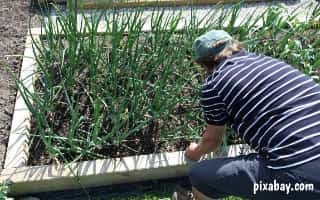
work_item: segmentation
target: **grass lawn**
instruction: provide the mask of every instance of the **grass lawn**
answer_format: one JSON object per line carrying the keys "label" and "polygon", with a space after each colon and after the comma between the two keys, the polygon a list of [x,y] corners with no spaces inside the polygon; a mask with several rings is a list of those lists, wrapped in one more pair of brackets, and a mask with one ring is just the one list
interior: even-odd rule
{"label": "grass lawn", "polygon": [[[171,182],[160,182],[148,190],[138,189],[132,190],[128,192],[120,192],[112,194],[109,195],[102,198],[98,198],[98,200],[171,200],[171,197],[175,188],[176,184],[184,184],[180,181],[174,181],[174,180]],[[242,198],[231,196],[220,200],[242,200]]]}
{"label": "grass lawn", "polygon": [[[126,196],[114,197],[110,199],[112,200],[171,200],[171,198],[172,192],[168,192],[168,191],[166,192],[152,192],[141,195],[142,194],[132,194],[128,196],[124,197]],[[225,198],[222,200],[242,200],[241,198],[235,197],[230,196],[230,197]],[[102,200],[107,200],[105,199],[104,199]]]}
{"label": "grass lawn", "polygon": [[[124,200],[124,199],[129,200],[170,200],[170,195],[159,194],[155,194],[156,193],[152,194],[146,194],[142,196],[134,196],[124,197],[126,198],[120,197],[112,198],[112,200],[121,200],[119,199]],[[224,200],[241,200],[241,198],[233,197],[229,197],[227,198],[222,199]]]}
{"label": "grass lawn", "polygon": [[[121,184],[117,185],[105,186],[93,188],[87,188],[85,192],[83,189],[71,190],[61,191],[38,193],[40,194],[34,194],[35,197],[39,197],[40,199],[51,200],[89,200],[87,199],[94,200],[170,200],[176,185],[181,185],[186,188],[191,188],[188,177],[177,177],[179,178],[174,178],[158,180],[145,181],[134,183]],[[229,197],[221,200],[242,200],[241,198],[233,197]],[[0,192],[1,195],[1,189]]]}

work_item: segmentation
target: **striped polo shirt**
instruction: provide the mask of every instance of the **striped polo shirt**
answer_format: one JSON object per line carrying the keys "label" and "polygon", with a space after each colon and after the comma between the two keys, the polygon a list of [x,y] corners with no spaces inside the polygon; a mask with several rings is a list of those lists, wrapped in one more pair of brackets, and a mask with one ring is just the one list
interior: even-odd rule
{"label": "striped polo shirt", "polygon": [[228,124],[236,133],[241,138],[260,154],[268,158],[268,163],[267,167],[273,169],[282,169],[297,166],[311,161],[320,157],[320,86],[310,78],[291,66],[281,61],[267,56],[241,51],[224,60],[215,70],[212,74],[207,77],[202,89],[201,100],[201,104],[207,124],[218,125]]}

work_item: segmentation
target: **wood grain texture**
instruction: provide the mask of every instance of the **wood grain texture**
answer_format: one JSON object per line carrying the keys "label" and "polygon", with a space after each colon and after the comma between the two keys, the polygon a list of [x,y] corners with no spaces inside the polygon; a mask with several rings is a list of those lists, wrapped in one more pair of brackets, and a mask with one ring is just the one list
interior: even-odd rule
{"label": "wood grain texture", "polygon": [[[185,151],[159,153],[108,159],[87,161],[69,164],[59,165],[50,165],[8,168],[3,170],[0,177],[0,182],[7,181],[11,183],[10,195],[19,195],[43,192],[56,191],[70,189],[79,189],[83,187],[93,187],[135,182],[185,176],[192,165],[195,161],[191,161],[185,157]],[[247,154],[253,151],[246,145],[230,145],[232,146],[222,147],[216,153],[206,155],[201,159],[210,159],[220,157],[233,157],[239,155]]]}
{"label": "wood grain texture", "polygon": [[[227,3],[236,3],[241,2],[238,0],[78,0],[78,6],[79,8],[88,9],[111,8],[126,8],[154,6],[172,6],[193,5],[206,5],[210,4]],[[37,2],[41,4],[46,3],[65,3],[69,0],[37,0]],[[243,0],[243,2],[268,2],[265,0]]]}
{"label": "wood grain texture", "polygon": [[[167,6],[168,6],[199,5],[205,5],[223,3],[234,3],[241,2],[238,0],[173,0],[175,1],[169,0],[82,0],[78,2],[78,7],[84,9],[89,9],[110,8],[124,8],[145,7]],[[244,0],[244,2],[259,2],[264,1],[266,0]]]}

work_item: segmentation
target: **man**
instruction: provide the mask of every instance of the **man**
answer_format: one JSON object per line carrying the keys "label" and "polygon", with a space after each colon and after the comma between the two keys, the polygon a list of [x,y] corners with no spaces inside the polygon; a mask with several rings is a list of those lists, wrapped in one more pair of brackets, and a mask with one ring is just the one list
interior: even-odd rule
{"label": "man", "polygon": [[[220,158],[198,162],[191,167],[189,177],[191,182],[194,199],[214,199],[221,198],[231,195],[238,196],[248,199],[285,200],[320,199],[320,86],[307,76],[285,63],[273,58],[245,51],[241,43],[233,40],[229,34],[222,30],[212,30],[197,38],[193,46],[196,58],[196,62],[206,69],[208,76],[203,86],[201,98],[201,102],[207,126],[200,142],[191,144],[186,150],[186,156],[193,160],[199,160],[201,156],[217,149],[221,143],[225,129],[226,124],[235,130],[236,134],[254,149],[257,153],[231,158]],[[174,197],[179,199],[179,194]]]}

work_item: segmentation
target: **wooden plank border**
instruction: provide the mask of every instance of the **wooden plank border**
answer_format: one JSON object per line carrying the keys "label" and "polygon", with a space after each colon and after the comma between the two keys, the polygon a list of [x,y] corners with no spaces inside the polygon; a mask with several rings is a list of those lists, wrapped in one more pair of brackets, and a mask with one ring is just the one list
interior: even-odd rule
{"label": "wooden plank border", "polygon": [[[185,158],[184,150],[176,152],[143,155],[120,158],[80,162],[67,165],[50,165],[13,168],[4,169],[1,174],[0,178],[0,182],[5,181],[11,183],[10,191],[10,195],[18,195],[72,189],[80,189],[86,187],[104,186],[125,183],[168,178],[178,177],[186,175],[190,166],[194,163]],[[252,152],[247,145],[232,145],[222,149],[214,154],[208,155],[202,159],[209,159],[215,157],[231,157]]]}
{"label": "wooden plank border", "polygon": [[[167,6],[172,6],[195,5],[202,5],[217,4],[236,3],[241,2],[238,0],[78,0],[78,5],[80,8],[89,9],[113,8],[125,8],[142,7]],[[69,0],[36,0],[39,4],[50,3],[57,3],[61,4],[62,3],[66,4]],[[269,2],[266,0],[243,0],[243,2]]]}
{"label": "wooden plank border", "polygon": [[[236,3],[240,1],[238,0],[80,0],[78,3],[78,7],[84,9],[92,9],[113,8],[126,8],[147,7],[155,7],[176,6],[182,6],[203,5],[217,4]],[[265,0],[245,0],[242,2],[265,2]]]}
{"label": "wooden plank border", "polygon": [[[4,168],[9,168],[25,166],[28,159],[29,151],[29,132],[30,126],[31,114],[19,90],[17,92],[15,105],[13,113],[13,117],[12,122],[7,149],[5,161]],[[35,69],[35,59],[32,47],[32,39],[30,35],[27,35],[24,54],[22,65],[20,73],[20,81],[27,87],[30,92],[33,92],[33,81]]]}

